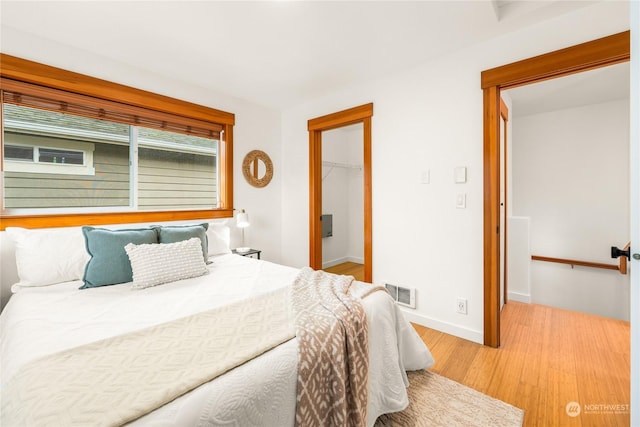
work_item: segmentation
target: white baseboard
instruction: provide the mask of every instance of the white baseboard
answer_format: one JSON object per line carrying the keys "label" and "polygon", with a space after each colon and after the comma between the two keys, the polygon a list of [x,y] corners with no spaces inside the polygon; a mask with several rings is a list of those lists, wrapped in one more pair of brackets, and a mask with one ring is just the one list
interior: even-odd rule
{"label": "white baseboard", "polygon": [[530,304],[532,300],[530,294],[525,294],[514,292],[507,292],[508,300],[510,300]]}
{"label": "white baseboard", "polygon": [[[455,336],[474,342],[481,344],[484,344],[483,332],[481,331],[470,329],[465,327],[442,321],[415,312],[414,310],[400,306],[400,308],[404,316],[408,321]],[[512,292],[508,292],[508,299],[511,300],[528,304],[531,303],[531,295]]]}
{"label": "white baseboard", "polygon": [[328,261],[323,262],[322,267],[323,268],[329,268],[342,263],[347,262],[347,257],[342,257],[344,258],[340,258]]}
{"label": "white baseboard", "polygon": [[347,256],[347,261],[359,264],[364,264],[364,259],[362,258],[349,256],[348,258]]}
{"label": "white baseboard", "polygon": [[414,311],[408,308],[400,307],[403,314],[406,319],[411,322],[452,335],[474,342],[481,344],[484,344],[483,336],[483,332],[474,330],[468,328],[437,320],[421,314],[418,314]]}
{"label": "white baseboard", "polygon": [[323,262],[323,269],[325,268],[329,268],[333,266],[347,262],[351,262],[360,264],[364,264],[364,259],[360,258],[348,256],[344,257],[333,260]]}

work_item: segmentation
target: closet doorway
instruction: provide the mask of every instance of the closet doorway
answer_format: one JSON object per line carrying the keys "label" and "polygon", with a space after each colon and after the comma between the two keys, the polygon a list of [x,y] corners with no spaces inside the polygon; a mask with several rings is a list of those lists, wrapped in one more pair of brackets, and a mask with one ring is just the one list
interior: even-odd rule
{"label": "closet doorway", "polygon": [[[372,283],[372,233],[371,194],[371,120],[373,113],[373,103],[360,106],[312,119],[308,121],[309,141],[309,172],[310,176],[309,228],[310,255],[309,266],[314,269],[323,269],[323,263],[323,203],[323,177],[333,162],[334,167],[339,166],[349,168],[361,168],[362,180],[362,229],[364,272],[364,281]],[[362,163],[353,164],[348,162],[334,162],[328,161],[323,167],[323,134],[329,131],[353,126],[360,125],[362,140]],[[324,135],[329,138],[328,134]]]}
{"label": "closet doorway", "polygon": [[323,270],[339,274],[352,275],[358,280],[364,281],[364,256],[363,173],[363,123],[351,125],[323,132],[322,139],[322,238]]}

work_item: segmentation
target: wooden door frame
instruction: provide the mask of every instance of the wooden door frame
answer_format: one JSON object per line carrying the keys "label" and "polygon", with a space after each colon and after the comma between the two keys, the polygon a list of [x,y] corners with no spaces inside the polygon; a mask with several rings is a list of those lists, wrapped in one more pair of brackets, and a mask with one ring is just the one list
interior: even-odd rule
{"label": "wooden door frame", "polygon": [[630,30],[620,33],[499,67],[483,71],[481,75],[481,87],[483,91],[483,128],[484,212],[483,225],[484,243],[483,247],[484,269],[484,345],[498,348],[500,344],[500,294],[499,271],[500,255],[499,204],[500,200],[499,173],[500,92],[503,90],[628,61],[630,60]]}
{"label": "wooden door frame", "polygon": [[309,265],[314,269],[322,269],[322,226],[320,217],[322,213],[322,132],[359,123],[363,123],[363,162],[364,208],[364,273],[366,282],[372,283],[372,202],[371,169],[371,119],[373,115],[373,102],[356,107],[308,120],[309,142]]}
{"label": "wooden door frame", "polygon": [[504,208],[505,215],[504,222],[504,240],[502,248],[504,261],[504,271],[503,275],[504,281],[503,288],[504,286],[504,304],[506,305],[508,301],[508,282],[507,278],[508,274],[508,250],[507,252],[508,244],[507,240],[508,238],[508,226],[507,222],[508,216],[508,189],[509,185],[508,180],[508,153],[507,149],[508,145],[508,133],[509,109],[500,96],[500,116],[504,121],[504,125],[501,130],[504,134],[504,170],[500,171],[505,174],[504,181],[505,185]]}

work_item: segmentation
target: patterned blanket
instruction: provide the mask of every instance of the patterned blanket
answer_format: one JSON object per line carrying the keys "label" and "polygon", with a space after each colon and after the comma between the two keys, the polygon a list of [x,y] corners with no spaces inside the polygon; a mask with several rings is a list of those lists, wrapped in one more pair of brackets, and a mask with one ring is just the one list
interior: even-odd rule
{"label": "patterned blanket", "polygon": [[357,282],[351,277],[335,275],[304,268],[297,277],[292,287],[292,300],[299,350],[296,419],[296,426],[365,426],[367,421],[369,355],[368,350],[368,328],[366,316],[360,300],[372,292],[386,289]]}

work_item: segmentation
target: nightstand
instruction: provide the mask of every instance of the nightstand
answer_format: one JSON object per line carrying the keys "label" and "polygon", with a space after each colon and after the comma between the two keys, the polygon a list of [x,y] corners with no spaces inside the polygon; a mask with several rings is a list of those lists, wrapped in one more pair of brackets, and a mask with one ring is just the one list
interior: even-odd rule
{"label": "nightstand", "polygon": [[253,254],[257,256],[257,259],[260,259],[261,254],[261,250],[253,249],[249,249],[248,251],[240,252],[233,248],[232,253],[235,254],[243,256],[253,258]]}

